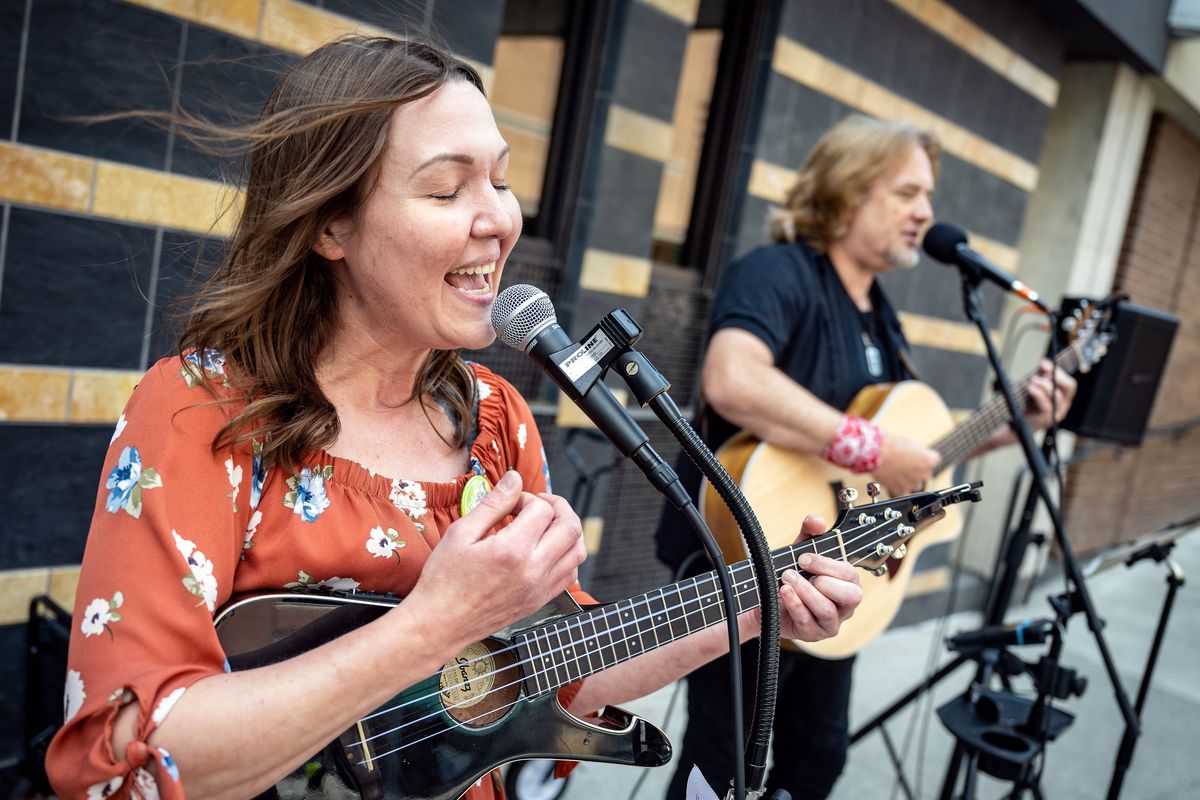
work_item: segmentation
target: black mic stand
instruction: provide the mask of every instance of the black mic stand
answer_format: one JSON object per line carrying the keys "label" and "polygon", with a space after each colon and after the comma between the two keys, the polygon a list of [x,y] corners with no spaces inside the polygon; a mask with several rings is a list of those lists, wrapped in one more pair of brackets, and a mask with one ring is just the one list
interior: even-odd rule
{"label": "black mic stand", "polygon": [[[1063,562],[1063,569],[1072,589],[1062,600],[1069,612],[1080,611],[1084,613],[1111,682],[1116,700],[1126,726],[1126,735],[1135,739],[1139,731],[1138,719],[1118,674],[1102,632],[1103,622],[1095,610],[1082,573],[1066,535],[1060,510],[1051,495],[1047,482],[1048,469],[1045,454],[1053,451],[1053,434],[1047,433],[1041,451],[1035,445],[1033,435],[1015,398],[980,306],[978,287],[983,277],[977,268],[960,265],[964,312],[980,331],[996,381],[1008,407],[1012,426],[1030,469],[1031,483],[1021,524],[1009,543],[1004,571],[989,599],[985,624],[997,624],[1008,608],[1022,555],[1029,541],[1033,513],[1039,500],[1044,504],[1050,517]],[[949,764],[941,795],[942,800],[950,800],[964,755],[968,757],[966,784],[972,786],[978,766],[979,750],[968,751],[959,737]],[[975,684],[983,686],[990,677],[990,672],[982,663],[976,674]]]}
{"label": "black mic stand", "polygon": [[[671,386],[644,355],[631,347],[637,338],[620,344],[622,352],[611,363],[625,380],[641,406],[649,406],[680,443],[684,450],[718,492],[737,522],[745,540],[759,594],[761,622],[756,701],[749,738],[745,750],[745,767],[748,797],[755,800],[765,794],[767,758],[776,702],[780,643],[780,613],[777,581],[769,546],[751,507],[723,467],[687,421],[667,391]],[[721,554],[703,520],[693,506],[686,513],[701,537],[720,574],[727,571]],[[735,666],[739,667],[735,682],[731,680],[735,710],[741,704],[740,643],[731,640],[731,675]],[[772,793],[772,800],[790,800],[790,794],[783,789]],[[601,326],[615,315],[629,316],[617,309],[601,321]],[[740,797],[735,774],[733,797]]]}

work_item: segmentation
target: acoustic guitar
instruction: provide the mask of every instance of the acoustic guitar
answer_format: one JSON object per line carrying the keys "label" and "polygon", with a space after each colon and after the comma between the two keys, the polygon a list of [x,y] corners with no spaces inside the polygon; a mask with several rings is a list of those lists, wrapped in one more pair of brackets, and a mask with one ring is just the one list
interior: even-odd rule
{"label": "acoustic guitar", "polygon": [[[466,648],[434,674],[407,689],[360,720],[274,787],[279,798],[361,798],[373,800],[453,800],[498,766],[515,760],[546,758],[597,761],[659,767],[669,761],[672,747],[664,734],[648,722],[616,707],[605,708],[596,720],[571,716],[558,702],[557,689],[725,620],[715,571],[628,599],[582,609],[566,593],[527,619]],[[218,636],[234,671],[268,665],[313,649],[386,613],[400,599],[388,595],[303,591],[246,597],[230,603],[214,618]],[[772,552],[775,575],[796,567],[799,555],[819,552],[867,569],[876,568],[918,530],[943,517],[948,506],[980,497],[976,486],[965,485],[939,492],[926,492],[843,511],[831,532]],[[749,561],[728,567],[739,613],[757,607],[760,598]]]}
{"label": "acoustic guitar", "polygon": [[[770,546],[775,547],[795,537],[804,514],[817,513],[829,519],[837,512],[839,491],[850,487],[860,494],[868,490],[869,475],[853,473],[821,459],[764,443],[744,431],[727,440],[716,455],[755,511]],[[1011,418],[1002,395],[998,395],[956,426],[948,408],[933,388],[916,380],[868,386],[856,395],[846,412],[869,420],[886,432],[893,432],[929,445],[942,456],[931,482],[933,486],[950,484],[952,469]],[[818,642],[784,641],[783,646],[825,658],[845,658],[858,652],[891,624],[902,603],[917,559],[926,549],[959,536],[963,524],[960,510],[954,507],[937,529],[906,544],[907,556],[902,563],[894,557],[872,574],[862,576],[864,598],[854,616],[842,625],[838,636]],[[1102,358],[1112,335],[1103,327],[1104,317],[1087,311],[1073,333],[1073,341],[1055,356],[1054,363],[1069,373],[1085,372]],[[747,556],[739,528],[712,486],[706,482],[702,489],[702,511],[727,561]],[[1028,384],[1033,372],[1014,387],[1015,400],[1023,407],[1029,397]]]}

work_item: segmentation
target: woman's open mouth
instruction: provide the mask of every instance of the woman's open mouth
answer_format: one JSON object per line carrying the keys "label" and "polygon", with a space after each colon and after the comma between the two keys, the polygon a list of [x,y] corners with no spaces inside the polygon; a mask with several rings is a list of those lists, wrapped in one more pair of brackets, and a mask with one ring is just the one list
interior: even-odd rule
{"label": "woman's open mouth", "polygon": [[496,266],[495,261],[486,264],[469,266],[457,268],[446,275],[445,281],[460,292],[475,297],[491,297],[492,289],[489,276],[495,272]]}

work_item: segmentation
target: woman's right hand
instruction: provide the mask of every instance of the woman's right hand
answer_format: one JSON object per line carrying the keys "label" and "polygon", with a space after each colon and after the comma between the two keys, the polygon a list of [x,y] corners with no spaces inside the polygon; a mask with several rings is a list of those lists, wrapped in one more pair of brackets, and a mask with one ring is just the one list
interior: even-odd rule
{"label": "woman's right hand", "polygon": [[[465,646],[531,614],[577,580],[577,569],[586,556],[580,520],[561,497],[523,493],[520,475],[511,469],[475,509],[449,526],[428,559],[416,586],[401,606],[430,623],[427,632],[445,640],[449,648]],[[512,521],[493,535],[492,531],[511,515]]]}

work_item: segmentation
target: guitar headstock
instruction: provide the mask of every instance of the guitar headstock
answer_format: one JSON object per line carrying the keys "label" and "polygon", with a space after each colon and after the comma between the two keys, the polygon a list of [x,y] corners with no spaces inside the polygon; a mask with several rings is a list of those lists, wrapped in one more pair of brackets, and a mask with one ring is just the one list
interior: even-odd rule
{"label": "guitar headstock", "polygon": [[1065,307],[1061,313],[1059,327],[1067,344],[1066,350],[1072,351],[1077,362],[1076,368],[1079,373],[1086,373],[1104,357],[1114,337],[1111,324],[1111,304],[1107,301],[1081,300],[1069,313]]}
{"label": "guitar headstock", "polygon": [[828,542],[831,551],[838,553],[851,564],[880,575],[885,573],[888,559],[904,557],[906,550],[906,543],[916,532],[943,517],[947,506],[962,502],[978,502],[981,498],[982,481],[954,486],[938,491],[926,491],[884,500],[875,500],[873,495],[871,503],[855,506],[851,504],[857,499],[857,490],[845,488],[839,496],[843,504],[834,528],[819,538]]}

